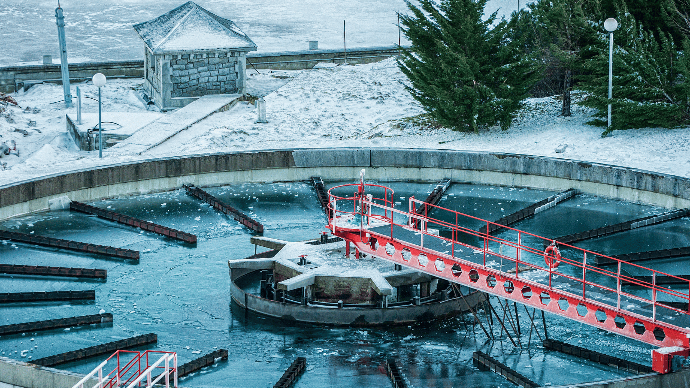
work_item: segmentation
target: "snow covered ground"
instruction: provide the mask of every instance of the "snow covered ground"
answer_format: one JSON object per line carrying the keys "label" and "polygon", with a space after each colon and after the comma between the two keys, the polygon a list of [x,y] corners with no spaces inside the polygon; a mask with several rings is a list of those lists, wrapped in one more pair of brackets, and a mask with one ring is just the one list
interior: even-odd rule
{"label": "snow covered ground", "polygon": [[[0,141],[17,141],[19,153],[0,158],[0,163],[6,163],[5,169],[0,168],[0,186],[31,178],[65,171],[158,157],[252,150],[307,147],[382,147],[448,149],[517,153],[605,163],[682,176],[690,178],[690,132],[687,128],[616,131],[609,137],[601,138],[601,128],[586,125],[592,112],[574,105],[572,117],[559,117],[560,101],[555,98],[530,99],[510,129],[491,128],[478,134],[456,132],[446,129],[425,129],[411,124],[405,119],[424,112],[401,85],[405,79],[393,59],[371,64],[338,66],[325,64],[303,71],[248,71],[248,87],[250,94],[266,96],[268,124],[257,124],[254,106],[244,101],[228,111],[215,114],[141,155],[131,155],[125,150],[107,150],[101,160],[97,153],[77,150],[66,131],[64,114],[75,110],[63,108],[61,87],[56,85],[37,85],[26,92],[13,95],[21,107],[8,106],[0,121]],[[146,110],[146,106],[138,97],[143,80],[110,80],[103,90],[104,112],[134,112]],[[83,83],[84,112],[97,112],[96,87]],[[29,120],[36,121],[36,127],[28,126]],[[26,130],[27,136],[14,130]],[[564,153],[555,152],[564,146]]]}

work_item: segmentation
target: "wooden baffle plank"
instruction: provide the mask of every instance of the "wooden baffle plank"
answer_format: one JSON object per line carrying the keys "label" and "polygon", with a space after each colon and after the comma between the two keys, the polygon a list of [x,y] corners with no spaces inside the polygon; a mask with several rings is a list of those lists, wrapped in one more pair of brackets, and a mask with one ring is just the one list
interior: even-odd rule
{"label": "wooden baffle plank", "polygon": [[481,370],[490,370],[504,377],[509,381],[521,387],[530,388],[534,388],[539,387],[539,385],[530,380],[496,360],[490,356],[480,351],[475,351],[473,354],[473,362],[476,367]]}
{"label": "wooden baffle plank", "polygon": [[62,291],[40,292],[1,293],[0,294],[0,303],[38,302],[59,301],[84,300],[95,300],[95,290],[85,290],[83,291]]}
{"label": "wooden baffle plank", "polygon": [[98,216],[100,218],[135,227],[188,243],[193,244],[197,243],[197,236],[192,234],[167,227],[118,213],[79,202],[70,201],[70,210]]}
{"label": "wooden baffle plank", "polygon": [[589,239],[601,237],[617,233],[628,231],[647,226],[655,225],[660,223],[690,215],[690,209],[680,209],[656,215],[649,216],[619,223],[572,234],[556,238],[555,240],[565,244],[571,244]]}
{"label": "wooden baffle plank", "polygon": [[317,195],[317,198],[320,204],[326,215],[330,218],[329,203],[327,192],[326,192],[324,183],[321,177],[315,176],[309,178],[311,182]]}
{"label": "wooden baffle plank", "polygon": [[[651,251],[639,252],[619,255],[615,256],[616,259],[627,262],[634,262],[656,260],[686,257],[690,256],[690,246],[684,247]],[[595,265],[604,265],[617,264],[616,260],[609,259],[605,257],[595,256]]]}
{"label": "wooden baffle plank", "polygon": [[178,367],[178,378],[186,376],[203,368],[214,364],[218,360],[228,360],[228,350],[224,349],[218,349],[210,353],[197,358]]}
{"label": "wooden baffle plank", "polygon": [[607,365],[639,374],[646,374],[654,372],[651,367],[615,357],[609,356],[605,354],[552,339],[544,339],[543,344],[544,348],[556,351],[595,362],[600,364]]}
{"label": "wooden baffle plank", "polygon": [[233,217],[238,222],[251,230],[261,234],[263,233],[264,228],[262,224],[255,220],[254,220],[238,210],[222,202],[213,196],[201,189],[192,185],[183,185],[187,193],[211,205],[215,209]]}
{"label": "wooden baffle plank", "polygon": [[[510,226],[527,218],[531,217],[540,212],[555,206],[560,203],[576,196],[579,192],[574,189],[570,189],[552,196],[499,219],[489,225],[488,233],[492,234],[506,226]],[[483,226],[477,230],[481,233],[487,233],[487,226]]]}
{"label": "wooden baffle plank", "polygon": [[[426,205],[437,205],[452,182],[450,178],[446,178],[439,182],[425,200],[423,205],[420,203],[420,207],[415,210],[415,214],[422,216],[428,216],[431,211],[433,211],[433,207]],[[413,219],[413,225],[415,228],[419,228],[420,219]]]}
{"label": "wooden baffle plank", "polygon": [[100,314],[81,316],[23,323],[0,326],[0,335],[6,335],[23,333],[40,331],[64,328],[81,326],[111,322],[113,321],[113,317],[111,313],[103,313],[105,314]]}
{"label": "wooden baffle plank", "polygon": [[88,358],[109,354],[121,349],[125,349],[147,345],[157,342],[157,335],[153,333],[147,334],[107,343],[46,357],[35,360],[33,364],[47,367],[51,367],[62,364],[82,360]]}
{"label": "wooden baffle plank", "polygon": [[[439,182],[425,200],[423,203],[436,206],[452,183],[450,178],[446,178]],[[420,206],[420,208],[416,209],[416,214],[421,215],[427,215],[430,210],[427,206]]]}
{"label": "wooden baffle plank", "polygon": [[274,386],[274,388],[286,388],[292,385],[303,372],[306,368],[306,357],[297,357],[290,366],[284,373],[280,379]]}
{"label": "wooden baffle plank", "polygon": [[107,270],[103,269],[72,268],[66,267],[31,266],[25,265],[20,265],[0,264],[0,273],[6,274],[19,275],[45,276],[70,277],[107,280]]}
{"label": "wooden baffle plank", "polygon": [[81,252],[98,254],[125,259],[138,261],[140,255],[138,251],[131,250],[93,244],[79,242],[48,237],[8,231],[4,230],[0,230],[0,240],[9,240],[17,242],[42,246],[51,247]]}
{"label": "wooden baffle plank", "polygon": [[397,365],[393,359],[386,359],[386,372],[394,388],[407,388],[407,385]]}

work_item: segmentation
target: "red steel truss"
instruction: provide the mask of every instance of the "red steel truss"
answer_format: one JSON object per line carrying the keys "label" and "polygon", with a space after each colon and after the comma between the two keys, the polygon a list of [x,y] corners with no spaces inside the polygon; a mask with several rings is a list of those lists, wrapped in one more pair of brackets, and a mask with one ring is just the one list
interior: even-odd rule
{"label": "red steel truss", "polygon": [[[411,197],[405,212],[394,207],[393,191],[388,187],[361,183],[336,186],[329,190],[330,219],[329,227],[334,235],[341,237],[356,247],[357,251],[378,257],[498,296],[662,348],[653,352],[653,370],[662,373],[669,372],[671,359],[676,355],[685,357],[689,356],[690,316],[690,281],[631,263],[508,227],[493,235],[476,231],[489,229],[491,222],[437,206],[430,205]],[[606,257],[616,262],[613,271],[587,264],[594,256]],[[684,282],[682,287],[666,288],[655,283],[658,276],[672,277]],[[651,276],[651,283],[634,279],[630,274]],[[559,250],[549,249],[548,255],[543,248],[554,243]],[[552,253],[560,250],[560,256]]]}

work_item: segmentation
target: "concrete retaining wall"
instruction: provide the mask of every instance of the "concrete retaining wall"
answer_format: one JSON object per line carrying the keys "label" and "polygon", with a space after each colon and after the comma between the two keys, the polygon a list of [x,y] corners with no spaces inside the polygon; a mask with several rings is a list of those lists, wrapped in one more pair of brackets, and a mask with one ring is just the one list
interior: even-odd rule
{"label": "concrete retaining wall", "polygon": [[641,376],[635,376],[613,380],[599,382],[595,382],[573,385],[553,387],[554,388],[640,388],[686,388],[690,387],[690,369],[687,368],[680,371],[663,375],[656,374],[652,374]]}
{"label": "concrete retaining wall", "polygon": [[367,168],[366,179],[436,181],[445,177],[464,182],[555,190],[574,188],[590,194],[672,208],[690,208],[690,179],[680,177],[601,164],[525,155],[439,150],[371,149],[304,149],[245,152],[204,155],[154,160],[97,168],[92,170],[71,172],[0,187],[0,219],[48,209],[51,201],[65,195],[76,201],[89,201],[117,196],[155,192],[177,189],[183,184],[210,186],[249,182],[300,181],[317,174],[327,180],[357,180],[361,168]]}
{"label": "concrete retaining wall", "polygon": [[70,119],[69,115],[65,115],[66,119],[66,128],[68,132],[79,149],[89,151],[96,149],[95,144],[95,137],[92,136],[87,132],[83,134],[79,132],[75,123]]}
{"label": "concrete retaining wall", "polygon": [[[0,357],[0,382],[26,388],[59,388],[72,387],[85,376],[52,368],[43,367],[18,361],[3,357]],[[99,382],[95,379],[91,379],[84,386],[92,387]]]}
{"label": "concrete retaining wall", "polygon": [[[254,53],[247,55],[247,69],[269,69],[292,70],[310,69],[320,62],[344,63],[346,54],[341,50],[315,50],[311,51],[281,52],[277,53]],[[34,84],[45,81],[61,83],[61,68],[59,64],[45,65],[11,66],[0,67],[0,92],[11,93]],[[69,64],[70,78],[73,82],[80,82],[91,79],[93,75],[99,72],[110,78],[144,78],[144,59],[140,60],[103,62],[93,62]],[[397,49],[394,45],[390,47],[380,47],[353,49],[347,50],[347,63],[366,63],[378,61],[397,54]]]}

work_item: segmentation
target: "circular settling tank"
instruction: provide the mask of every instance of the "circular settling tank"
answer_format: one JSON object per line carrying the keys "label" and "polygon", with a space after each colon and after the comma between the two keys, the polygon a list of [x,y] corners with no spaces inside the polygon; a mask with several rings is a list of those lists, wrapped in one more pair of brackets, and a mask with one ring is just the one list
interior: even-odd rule
{"label": "circular settling tank", "polygon": [[[0,242],[1,263],[107,269],[108,278],[106,282],[10,275],[0,275],[0,292],[21,292],[71,290],[96,290],[96,302],[63,302],[6,304],[1,307],[0,325],[99,313],[101,309],[114,315],[114,323],[0,337],[0,356],[28,362],[46,356],[147,333],[158,333],[158,344],[149,348],[177,352],[181,364],[221,347],[229,351],[229,358],[181,380],[181,386],[210,387],[232,386],[261,387],[273,385],[297,356],[307,357],[307,369],[295,386],[377,387],[390,385],[383,365],[387,358],[395,359],[404,377],[414,386],[441,386],[511,387],[512,383],[493,373],[480,371],[472,365],[472,353],[480,349],[538,384],[563,385],[628,376],[630,373],[544,349],[541,342],[547,331],[548,337],[648,365],[651,346],[547,313],[543,321],[540,312],[491,297],[492,306],[508,325],[512,341],[497,321],[491,326],[485,307],[476,310],[481,326],[471,312],[431,323],[365,328],[302,324],[252,313],[232,302],[228,260],[245,258],[256,254],[249,229],[181,190],[89,202],[93,205],[198,235],[198,243],[194,246],[92,216],[65,210],[44,212],[11,218],[0,223],[2,229],[137,250],[142,253],[139,263],[5,241]],[[264,236],[287,241],[318,239],[328,221],[308,183],[287,183],[251,183],[205,188],[209,193],[264,224]],[[519,223],[514,227],[539,235],[556,237],[664,212],[665,209],[583,194]],[[552,191],[496,186],[454,183],[438,205],[485,219],[497,219],[557,193]],[[580,246],[609,254],[690,246],[690,221],[686,216],[657,225],[582,242]],[[387,182],[395,191],[394,204],[403,205],[410,196],[423,199],[434,189],[435,183]],[[672,274],[683,274],[685,257],[646,264]],[[88,374],[104,357],[58,366],[71,371]],[[261,297],[257,282],[248,282],[245,291]],[[395,271],[393,262],[380,264]],[[495,338],[487,338],[482,326]]]}

